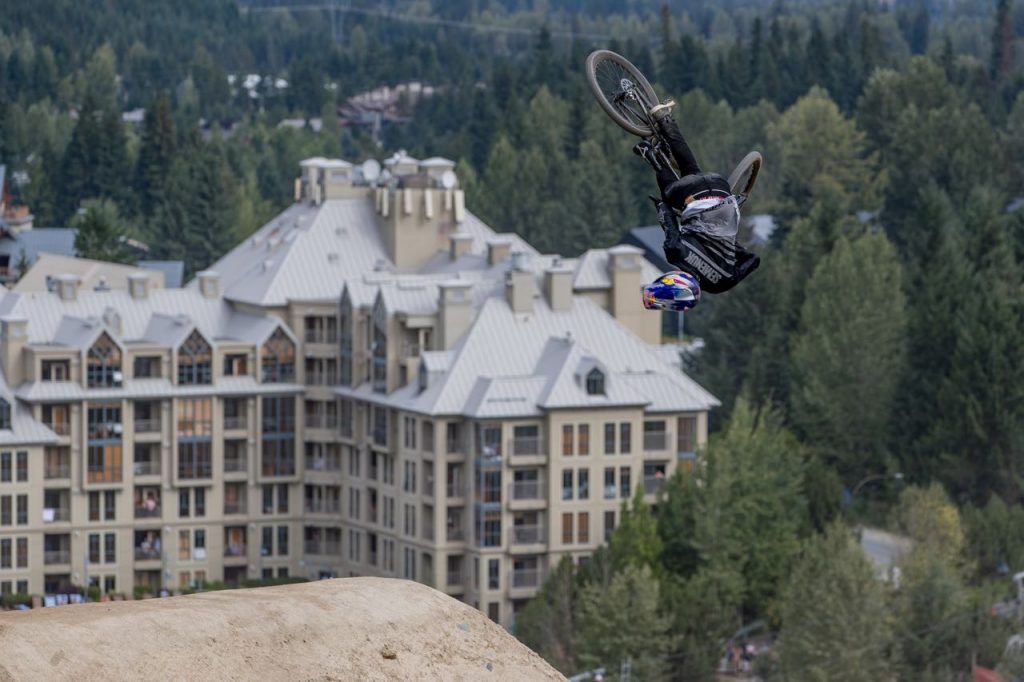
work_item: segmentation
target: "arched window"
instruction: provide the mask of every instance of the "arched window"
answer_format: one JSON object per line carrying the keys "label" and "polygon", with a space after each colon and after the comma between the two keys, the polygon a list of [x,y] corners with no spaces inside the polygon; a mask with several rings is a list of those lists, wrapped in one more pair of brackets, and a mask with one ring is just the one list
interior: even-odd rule
{"label": "arched window", "polygon": [[187,339],[183,342],[178,351],[178,385],[187,385],[210,384],[212,380],[212,348],[203,337],[194,329]]}
{"label": "arched window", "polygon": [[89,350],[87,356],[87,383],[89,387],[108,387],[121,385],[121,373],[122,357],[121,350],[105,331],[100,336]]}
{"label": "arched window", "polygon": [[586,391],[588,395],[605,395],[605,377],[603,372],[596,368],[592,368],[586,375]]}
{"label": "arched window", "polygon": [[296,350],[295,345],[282,328],[278,327],[264,344],[261,350],[262,383],[274,383],[293,382],[295,378],[295,362]]}

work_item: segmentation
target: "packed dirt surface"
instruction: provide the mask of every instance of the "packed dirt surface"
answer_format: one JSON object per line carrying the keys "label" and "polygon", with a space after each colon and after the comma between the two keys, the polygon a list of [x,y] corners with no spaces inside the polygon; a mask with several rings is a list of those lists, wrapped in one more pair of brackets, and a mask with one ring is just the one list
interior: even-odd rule
{"label": "packed dirt surface", "polygon": [[210,679],[315,680],[556,680],[565,678],[515,638],[478,611],[435,590],[414,582],[373,578],[350,578],[254,589],[220,591],[171,598],[75,605],[0,614],[0,680],[203,680]]}

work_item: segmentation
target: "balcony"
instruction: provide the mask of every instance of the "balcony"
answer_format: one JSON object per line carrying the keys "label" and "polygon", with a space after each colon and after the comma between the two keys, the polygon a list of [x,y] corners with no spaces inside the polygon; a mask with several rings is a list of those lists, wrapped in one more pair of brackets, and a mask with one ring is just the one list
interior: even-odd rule
{"label": "balcony", "polygon": [[139,561],[160,560],[162,557],[162,552],[160,547],[154,546],[143,545],[134,547],[134,556],[135,560]]}
{"label": "balcony", "polygon": [[448,527],[447,530],[446,537],[448,542],[461,542],[465,541],[465,532],[461,526],[455,527]]}
{"label": "balcony", "polygon": [[546,496],[546,487],[543,481],[539,480],[531,481],[514,481],[509,483],[509,499],[513,501],[537,501],[544,500]]}
{"label": "balcony", "polygon": [[161,429],[161,420],[158,418],[154,419],[136,419],[134,422],[134,430],[136,434],[153,433],[158,433]]}
{"label": "balcony", "polygon": [[120,466],[89,465],[88,470],[88,475],[87,479],[89,483],[120,483],[122,480],[122,472]]}
{"label": "balcony", "polygon": [[542,571],[538,568],[528,568],[524,569],[515,569],[510,572],[510,584],[512,588],[534,588],[539,587],[542,581]]}
{"label": "balcony", "polygon": [[70,423],[65,421],[57,421],[55,422],[45,422],[46,426],[59,436],[65,437],[70,435],[71,429]]}
{"label": "balcony", "polygon": [[212,463],[208,461],[201,461],[197,462],[179,462],[178,471],[178,478],[183,480],[204,479],[208,479],[212,477]]}
{"label": "balcony", "polygon": [[245,430],[247,427],[247,419],[245,415],[237,415],[233,416],[224,416],[224,430]]}
{"label": "balcony", "polygon": [[316,372],[307,372],[306,381],[306,385],[323,386],[336,386],[339,382],[338,371],[318,371]]}
{"label": "balcony", "polygon": [[341,464],[340,455],[328,456],[313,456],[307,455],[305,459],[305,466],[307,471],[322,472],[326,471],[333,472],[341,471]]}
{"label": "balcony", "polygon": [[662,432],[645,432],[643,439],[645,451],[661,452],[666,450],[668,446],[668,432],[660,431]]}
{"label": "balcony", "polygon": [[339,500],[331,499],[333,500],[306,500],[304,509],[308,513],[333,514],[339,514],[341,505]]}
{"label": "balcony", "polygon": [[338,419],[336,415],[312,414],[314,415],[306,415],[305,420],[305,424],[306,428],[315,429],[327,429],[334,430],[338,428]]}
{"label": "balcony", "polygon": [[450,499],[457,498],[463,498],[465,495],[465,485],[461,482],[448,482],[446,486],[446,497]]}
{"label": "balcony", "polygon": [[44,469],[44,479],[66,479],[70,477],[70,467],[67,462],[52,464],[46,462]]}
{"label": "balcony", "polygon": [[245,543],[239,543],[235,542],[226,544],[224,550],[224,558],[244,558],[247,554],[247,548]]}
{"label": "balcony", "polygon": [[42,518],[44,523],[51,523],[66,522],[70,521],[70,507],[60,506],[62,507],[47,507],[43,509],[43,514]]}
{"label": "balcony", "polygon": [[306,329],[304,339],[305,343],[326,344],[333,344],[338,342],[339,337],[336,330],[314,329]]}
{"label": "balcony", "polygon": [[162,473],[161,468],[161,464],[159,460],[147,460],[143,461],[136,461],[133,465],[133,471],[135,476],[159,475]]}
{"label": "balcony", "polygon": [[541,454],[541,439],[538,435],[528,437],[518,437],[510,439],[508,450],[512,456],[528,456]]}
{"label": "balcony", "polygon": [[245,501],[225,501],[224,506],[224,515],[243,514],[247,513],[247,505]]}
{"label": "balcony", "polygon": [[262,429],[264,433],[293,433],[295,429],[295,419],[291,415],[279,418],[264,418],[262,421]]}
{"label": "balcony", "polygon": [[520,526],[514,526],[509,529],[509,541],[511,545],[529,545],[542,544],[546,541],[544,535],[544,531],[542,527],[538,525],[533,525],[529,526],[524,525]]}
{"label": "balcony", "polygon": [[135,518],[159,518],[162,514],[162,509],[159,504],[153,505],[145,505],[137,506],[134,509],[134,514]]}
{"label": "balcony", "polygon": [[462,572],[459,568],[454,570],[448,570],[447,573],[446,586],[461,586],[463,580],[462,576]]}
{"label": "balcony", "polygon": [[58,550],[44,550],[44,565],[61,565],[70,564],[70,549],[60,549]]}
{"label": "balcony", "polygon": [[312,540],[306,540],[304,544],[304,549],[306,554],[320,556],[336,556],[341,554],[341,544],[339,540],[328,540],[324,541]]}
{"label": "balcony", "polygon": [[238,455],[237,454],[233,456],[225,455],[224,464],[224,473],[245,473],[247,470],[247,459],[244,454]]}
{"label": "balcony", "polygon": [[658,493],[664,486],[666,481],[665,476],[644,476],[644,492],[649,495]]}

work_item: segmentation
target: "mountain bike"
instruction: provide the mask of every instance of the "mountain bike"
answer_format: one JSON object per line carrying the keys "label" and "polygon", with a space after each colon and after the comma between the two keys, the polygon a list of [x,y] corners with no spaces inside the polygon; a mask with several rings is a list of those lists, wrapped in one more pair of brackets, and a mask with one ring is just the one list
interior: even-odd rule
{"label": "mountain bike", "polygon": [[[624,57],[610,50],[602,49],[591,53],[586,59],[586,73],[589,86],[599,105],[615,123],[628,132],[649,141],[654,147],[662,163],[678,174],[671,162],[671,156],[658,134],[658,128],[649,112],[662,103],[654,89],[640,70]],[[760,152],[752,151],[743,158],[727,179],[732,192],[740,204],[744,203],[755,185],[763,160]]]}

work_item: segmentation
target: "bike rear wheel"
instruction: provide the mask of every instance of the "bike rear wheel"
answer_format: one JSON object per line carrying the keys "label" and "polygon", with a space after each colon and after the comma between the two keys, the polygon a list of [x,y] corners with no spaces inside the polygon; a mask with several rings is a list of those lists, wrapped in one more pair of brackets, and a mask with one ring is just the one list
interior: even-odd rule
{"label": "bike rear wheel", "polygon": [[641,72],[623,56],[609,50],[597,50],[589,55],[586,61],[586,73],[589,86],[598,103],[612,119],[618,125],[628,132],[641,137],[649,137],[655,134],[648,111],[659,103],[655,91]]}
{"label": "bike rear wheel", "polygon": [[763,157],[758,151],[752,151],[743,158],[731,174],[728,180],[733,195],[740,196],[746,198],[752,191],[763,163]]}

